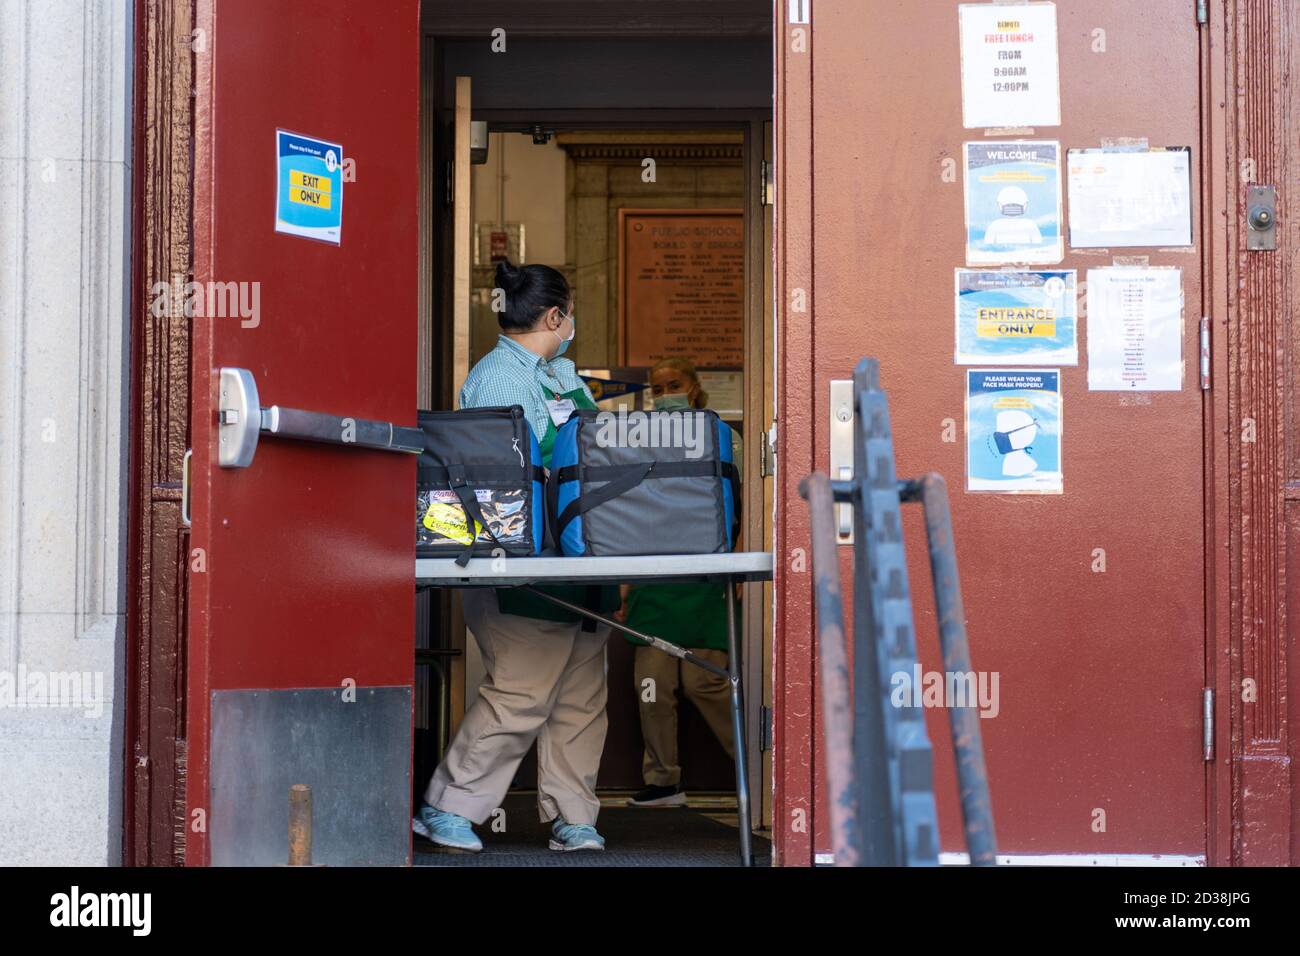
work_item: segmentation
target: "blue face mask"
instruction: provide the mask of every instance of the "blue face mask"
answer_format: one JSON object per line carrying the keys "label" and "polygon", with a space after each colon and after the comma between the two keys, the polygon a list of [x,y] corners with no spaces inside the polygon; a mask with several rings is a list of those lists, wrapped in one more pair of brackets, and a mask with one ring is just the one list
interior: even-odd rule
{"label": "blue face mask", "polygon": [[560,339],[560,344],[553,358],[557,358],[564,354],[573,340],[576,334],[576,322],[571,312],[566,318],[571,322],[571,330],[567,338],[561,338],[558,332],[552,331],[555,336]]}
{"label": "blue face mask", "polygon": [[668,393],[654,399],[654,410],[661,410],[686,409],[692,408],[687,393]]}
{"label": "blue face mask", "polygon": [[1027,424],[1004,432],[1000,431],[996,431],[993,436],[997,450],[1004,455],[1008,454],[1015,449],[1011,436],[1018,432],[1029,428],[1036,427],[1038,422],[1034,421]]}

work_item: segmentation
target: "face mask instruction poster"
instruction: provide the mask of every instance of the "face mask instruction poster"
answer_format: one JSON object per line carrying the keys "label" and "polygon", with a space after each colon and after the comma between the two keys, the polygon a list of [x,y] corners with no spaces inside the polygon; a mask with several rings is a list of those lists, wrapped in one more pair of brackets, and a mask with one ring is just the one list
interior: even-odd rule
{"label": "face mask instruction poster", "polygon": [[955,273],[955,365],[973,365],[994,363],[1020,365],[1077,365],[1077,286],[1075,270],[1047,271],[988,271],[957,269]]}
{"label": "face mask instruction poster", "polygon": [[1094,391],[1178,391],[1182,389],[1183,366],[1182,351],[1183,301],[1181,268],[1110,267],[1087,271],[1088,347],[1088,388]]}
{"label": "face mask instruction poster", "polygon": [[1055,264],[1063,260],[1064,250],[1061,223],[1060,143],[1054,141],[1018,142],[969,142],[965,144],[965,211],[967,238],[966,260],[969,265],[1029,264]]}
{"label": "face mask instruction poster", "polygon": [[1054,3],[1010,4],[961,4],[959,11],[964,128],[971,128],[1060,126],[1059,68],[1056,11]]}
{"label": "face mask instruction poster", "polygon": [[967,491],[975,492],[1058,494],[1063,493],[1062,453],[1062,411],[1059,370],[972,369],[967,371],[966,416],[967,466]]}
{"label": "face mask instruction poster", "polygon": [[277,188],[276,231],[337,244],[341,243],[342,170],[343,154],[341,145],[284,131],[276,130]]}

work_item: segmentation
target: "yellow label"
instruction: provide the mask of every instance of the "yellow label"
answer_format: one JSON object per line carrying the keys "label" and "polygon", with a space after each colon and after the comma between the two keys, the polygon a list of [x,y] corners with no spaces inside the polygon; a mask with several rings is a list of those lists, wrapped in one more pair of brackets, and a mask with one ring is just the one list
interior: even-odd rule
{"label": "yellow label", "polygon": [[[434,501],[430,505],[422,521],[425,528],[454,541],[468,545],[472,540],[467,529],[467,523],[463,509],[460,505]],[[476,519],[475,524],[475,535],[481,534],[483,527]]]}
{"label": "yellow label", "polygon": [[977,312],[977,336],[984,338],[1028,338],[1037,337],[1054,338],[1056,334],[1056,314],[1052,309],[1025,307],[982,307]]}
{"label": "yellow label", "polygon": [[292,186],[289,191],[289,198],[291,202],[323,209],[331,209],[331,196],[327,193],[322,193],[296,186]]}
{"label": "yellow label", "polygon": [[296,169],[290,169],[290,181],[291,185],[323,193],[330,193],[332,189],[332,180],[328,177],[310,173]]}
{"label": "yellow label", "polygon": [[993,400],[992,407],[996,409],[1021,409],[1028,410],[1033,408],[1032,402],[1027,398],[1016,396],[1004,396]]}

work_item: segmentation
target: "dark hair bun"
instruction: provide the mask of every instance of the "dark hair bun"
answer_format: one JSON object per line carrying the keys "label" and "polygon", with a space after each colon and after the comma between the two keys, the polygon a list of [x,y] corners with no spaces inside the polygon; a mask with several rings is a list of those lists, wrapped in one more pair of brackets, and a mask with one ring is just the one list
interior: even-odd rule
{"label": "dark hair bun", "polygon": [[502,259],[497,266],[495,276],[495,284],[509,294],[516,292],[526,280],[526,276],[523,270],[513,265],[507,259]]}
{"label": "dark hair bun", "polygon": [[504,310],[499,313],[498,320],[503,330],[519,332],[531,330],[542,313],[553,307],[564,311],[572,293],[562,273],[551,267],[539,264],[515,265],[504,259],[497,263],[495,278],[496,287],[504,292]]}

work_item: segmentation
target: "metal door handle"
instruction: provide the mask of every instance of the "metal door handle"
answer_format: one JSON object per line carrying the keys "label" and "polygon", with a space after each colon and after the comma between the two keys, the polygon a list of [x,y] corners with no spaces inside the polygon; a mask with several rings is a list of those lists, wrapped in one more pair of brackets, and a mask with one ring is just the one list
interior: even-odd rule
{"label": "metal door handle", "polygon": [[[853,380],[832,380],[830,384],[829,463],[828,472],[833,480],[848,481],[853,478],[853,457],[855,424]],[[838,544],[853,544],[853,504],[837,503],[835,524]]]}
{"label": "metal door handle", "polygon": [[245,368],[220,368],[218,415],[218,461],[221,467],[234,468],[248,467],[252,461],[261,435],[285,439],[375,450],[419,454],[423,449],[423,433],[417,428],[379,421],[278,406],[261,407],[253,374]]}

